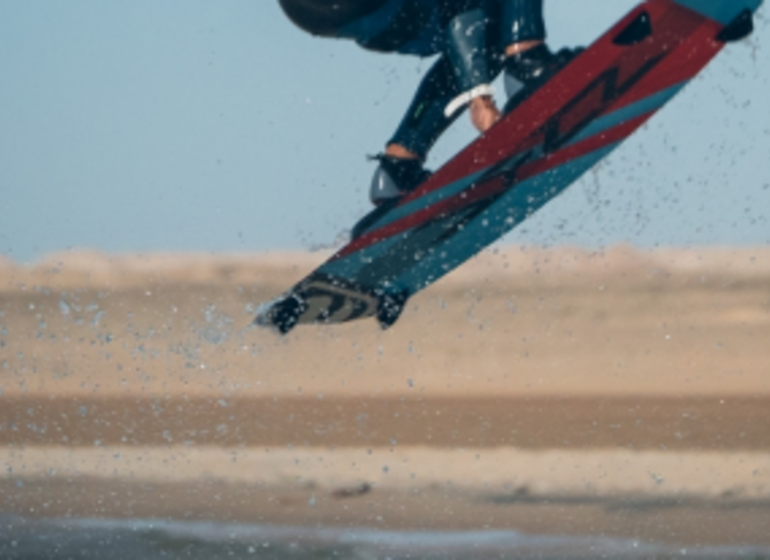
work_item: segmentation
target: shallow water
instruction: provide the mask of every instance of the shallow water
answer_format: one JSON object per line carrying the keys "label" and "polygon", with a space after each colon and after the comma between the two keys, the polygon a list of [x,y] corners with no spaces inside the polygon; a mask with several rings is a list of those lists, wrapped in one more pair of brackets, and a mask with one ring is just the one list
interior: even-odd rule
{"label": "shallow water", "polygon": [[770,559],[770,547],[748,546],[688,548],[595,537],[533,536],[510,531],[440,532],[405,532],[356,529],[283,527],[276,526],[154,520],[56,519],[29,519],[0,515],[0,558],[5,560],[92,559],[107,560],[232,559],[299,560],[329,558],[360,560],[393,560],[420,559],[432,560],[501,559],[651,559],[685,558],[706,559],[728,558]]}

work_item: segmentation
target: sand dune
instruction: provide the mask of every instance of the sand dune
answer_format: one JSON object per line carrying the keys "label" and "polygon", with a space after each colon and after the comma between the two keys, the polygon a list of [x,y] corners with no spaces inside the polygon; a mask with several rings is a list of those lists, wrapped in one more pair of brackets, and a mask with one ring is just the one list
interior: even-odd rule
{"label": "sand dune", "polygon": [[223,396],[310,395],[579,395],[733,395],[770,394],[770,296],[770,249],[711,249],[639,251],[620,246],[598,254],[574,249],[510,249],[488,252],[412,299],[397,327],[384,333],[370,320],[337,327],[301,327],[283,339],[249,326],[259,303],[278,295],[324,257],[320,254],[251,256],[147,255],[109,257],[86,252],[59,255],[30,266],[14,266],[0,270],[0,285],[8,371],[25,373],[6,377],[1,385],[5,395],[165,395],[174,394]]}
{"label": "sand dune", "polygon": [[[571,247],[540,248],[532,247],[504,247],[488,250],[450,274],[438,285],[445,287],[535,277],[545,284],[605,280],[633,284],[646,284],[671,280],[682,282],[753,281],[770,278],[770,247],[664,248],[641,250],[622,245],[600,250],[588,250]],[[113,255],[89,250],[75,250],[49,255],[34,263],[21,265],[0,256],[0,291],[11,291],[35,287],[59,288],[102,288],[125,289],[152,284],[260,284],[284,290],[287,282],[296,281],[331,256],[331,252],[278,252],[258,254],[158,253]]]}

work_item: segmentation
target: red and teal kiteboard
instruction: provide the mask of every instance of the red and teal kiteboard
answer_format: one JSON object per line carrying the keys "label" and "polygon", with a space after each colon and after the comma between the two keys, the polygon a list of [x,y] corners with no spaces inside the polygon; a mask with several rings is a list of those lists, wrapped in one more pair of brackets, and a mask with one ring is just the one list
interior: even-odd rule
{"label": "red and teal kiteboard", "polygon": [[384,329],[395,323],[409,297],[424,289],[522,223],[610,153],[685,87],[728,43],[745,38],[753,31],[753,16],[763,0],[649,0],[640,4],[541,88],[507,113],[503,119],[434,173],[425,183],[385,212],[375,210],[357,229],[357,237],[277,300],[263,306],[255,321],[285,334],[298,324],[339,323],[375,316]]}

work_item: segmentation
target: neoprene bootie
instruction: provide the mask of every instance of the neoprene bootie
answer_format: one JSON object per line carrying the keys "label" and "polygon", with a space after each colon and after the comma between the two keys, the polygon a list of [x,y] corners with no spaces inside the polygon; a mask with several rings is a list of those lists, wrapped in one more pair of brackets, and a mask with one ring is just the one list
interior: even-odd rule
{"label": "neoprene bootie", "polygon": [[424,169],[420,160],[400,158],[388,155],[381,154],[372,158],[378,160],[379,164],[372,179],[370,191],[370,199],[374,205],[379,205],[386,201],[398,198],[414,190],[432,174]]}
{"label": "neoprene bootie", "polygon": [[570,49],[565,47],[554,54],[544,43],[527,50],[507,57],[505,61],[505,88],[509,98],[505,111],[507,113],[551,79],[557,73],[575,59],[585,49],[581,48]]}

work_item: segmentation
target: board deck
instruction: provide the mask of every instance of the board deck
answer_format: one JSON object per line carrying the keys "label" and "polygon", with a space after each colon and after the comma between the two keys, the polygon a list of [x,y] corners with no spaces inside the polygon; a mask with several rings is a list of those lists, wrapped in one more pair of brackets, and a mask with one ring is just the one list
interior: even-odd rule
{"label": "board deck", "polygon": [[753,31],[753,15],[763,0],[649,0],[638,5],[544,86],[524,100],[515,99],[503,119],[434,173],[425,183],[385,212],[376,210],[360,222],[356,238],[277,300],[262,307],[255,322],[287,334],[296,324],[339,323],[375,316],[384,329],[395,323],[409,297],[419,292],[518,226],[609,154],[679,92],[719,53],[726,43],[744,38]]}

